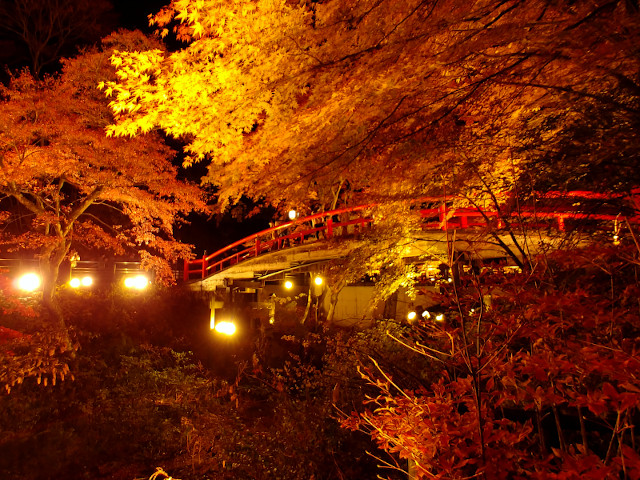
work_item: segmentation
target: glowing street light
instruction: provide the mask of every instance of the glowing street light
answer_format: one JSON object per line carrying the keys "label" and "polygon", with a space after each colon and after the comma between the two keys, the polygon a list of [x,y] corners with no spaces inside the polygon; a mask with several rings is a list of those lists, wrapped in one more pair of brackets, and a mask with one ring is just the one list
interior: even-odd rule
{"label": "glowing street light", "polygon": [[79,278],[73,277],[69,282],[70,287],[75,288],[79,288],[81,284],[81,280]]}
{"label": "glowing street light", "polygon": [[34,273],[28,273],[21,276],[18,280],[18,285],[17,283],[19,289],[24,291],[31,292],[36,290],[40,287],[41,283],[41,279],[39,275]]}
{"label": "glowing street light", "polygon": [[320,286],[323,284],[323,278],[320,276],[316,276],[314,279],[314,281],[315,285]]}
{"label": "glowing street light", "polygon": [[288,218],[291,220],[295,220],[297,217],[297,212],[293,209],[288,212]]}
{"label": "glowing street light", "polygon": [[293,288],[293,282],[290,280],[286,280],[284,284],[285,289],[289,290]]}
{"label": "glowing street light", "polygon": [[408,311],[407,318],[410,321],[416,320],[415,319],[417,315],[416,311],[410,311],[409,313]]}

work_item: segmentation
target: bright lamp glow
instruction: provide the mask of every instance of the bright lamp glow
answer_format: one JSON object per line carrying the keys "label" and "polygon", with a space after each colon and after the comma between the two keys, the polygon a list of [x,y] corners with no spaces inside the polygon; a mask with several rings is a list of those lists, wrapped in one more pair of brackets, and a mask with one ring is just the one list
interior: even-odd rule
{"label": "bright lamp glow", "polygon": [[73,288],[79,288],[80,286],[85,287],[90,287],[93,283],[93,278],[89,276],[86,276],[82,278],[81,279],[76,277],[72,278],[69,283],[69,285]]}
{"label": "bright lamp glow", "polygon": [[139,276],[125,278],[124,283],[125,287],[135,289],[141,290],[145,289],[148,285],[149,281],[146,276],[142,275],[137,275]]}
{"label": "bright lamp glow", "polygon": [[293,288],[293,282],[289,280],[287,280],[286,282],[285,280],[284,287],[288,290],[289,290]]}
{"label": "bright lamp glow", "polygon": [[288,218],[291,220],[295,220],[296,216],[297,218],[297,212],[293,209],[288,212]]}
{"label": "bright lamp glow", "polygon": [[436,321],[440,322],[444,320],[444,314],[441,313],[441,314],[436,315],[435,318]]}
{"label": "bright lamp glow", "polygon": [[214,328],[216,332],[218,332],[230,336],[235,334],[236,332],[236,327],[234,323],[229,321],[222,321],[216,323]]}
{"label": "bright lamp glow", "polygon": [[29,291],[29,292],[37,290],[41,284],[41,280],[40,276],[34,273],[29,273],[21,276],[18,281],[18,288],[24,291]]}
{"label": "bright lamp glow", "polygon": [[323,278],[319,276],[316,276],[314,280],[314,283],[319,286],[323,284]]}
{"label": "bright lamp glow", "polygon": [[410,321],[415,319],[417,315],[418,314],[414,311],[409,311],[407,315],[407,319]]}

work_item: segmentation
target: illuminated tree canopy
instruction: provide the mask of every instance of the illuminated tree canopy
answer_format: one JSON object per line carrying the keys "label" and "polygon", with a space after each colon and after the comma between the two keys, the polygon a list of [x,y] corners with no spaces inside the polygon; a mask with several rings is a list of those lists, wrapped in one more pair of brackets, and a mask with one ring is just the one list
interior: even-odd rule
{"label": "illuminated tree canopy", "polygon": [[[209,180],[219,185],[222,204],[246,194],[278,202],[316,202],[329,207],[339,187],[345,183],[364,200],[381,200],[436,193],[474,190],[511,190],[523,167],[544,157],[551,174],[559,162],[572,165],[568,177],[589,177],[590,165],[606,162],[617,147],[619,160],[629,171],[637,158],[638,92],[639,17],[631,2],[457,1],[380,1],[300,3],[272,0],[246,1],[176,0],[151,19],[164,36],[173,28],[186,47],[171,53],[156,50],[115,52],[111,60],[118,70],[118,81],[103,84],[117,120],[108,131],[118,136],[132,136],[158,128],[187,141],[189,161],[210,160]],[[567,141],[573,142],[572,158],[567,159]],[[608,121],[594,120],[604,109]]]}
{"label": "illuminated tree canopy", "polygon": [[36,251],[42,259],[45,276],[45,300],[51,299],[60,263],[71,250],[82,247],[118,253],[138,251],[147,267],[158,267],[159,278],[167,277],[168,262],[189,255],[189,247],[173,240],[173,224],[182,214],[205,208],[198,187],[178,180],[176,168],[170,163],[173,153],[155,133],[131,139],[107,138],[103,130],[112,119],[104,97],[95,87],[96,79],[109,74],[109,50],[115,45],[149,45],[141,34],[132,33],[110,37],[105,40],[105,51],[91,51],[73,60],[65,61],[63,74],[58,78],[47,78],[39,82],[26,72],[16,77],[7,88],[2,88],[2,107],[0,113],[0,190],[5,202],[3,220],[6,224],[2,240],[8,248]]}

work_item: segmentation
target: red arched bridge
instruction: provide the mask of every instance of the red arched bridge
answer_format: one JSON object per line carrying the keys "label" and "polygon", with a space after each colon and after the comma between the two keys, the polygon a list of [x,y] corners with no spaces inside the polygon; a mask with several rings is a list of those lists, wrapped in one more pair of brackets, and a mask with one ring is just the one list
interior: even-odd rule
{"label": "red arched bridge", "polygon": [[[634,189],[630,194],[611,194],[586,191],[549,192],[532,196],[530,200],[519,204],[513,196],[505,195],[500,202],[494,198],[491,207],[478,205],[471,199],[435,197],[426,197],[414,202],[421,207],[414,209],[420,214],[423,231],[455,231],[476,230],[490,228],[503,231],[511,226],[553,228],[560,232],[570,231],[579,222],[595,229],[610,228],[616,241],[619,230],[625,224],[640,224],[640,189]],[[377,205],[371,204],[338,209],[319,213],[278,225],[256,233],[233,243],[208,255],[184,263],[183,277],[185,281],[207,278],[241,262],[267,253],[328,239],[350,232],[359,232],[371,226],[373,219],[369,214]],[[463,207],[455,206],[457,204],[468,205]]]}

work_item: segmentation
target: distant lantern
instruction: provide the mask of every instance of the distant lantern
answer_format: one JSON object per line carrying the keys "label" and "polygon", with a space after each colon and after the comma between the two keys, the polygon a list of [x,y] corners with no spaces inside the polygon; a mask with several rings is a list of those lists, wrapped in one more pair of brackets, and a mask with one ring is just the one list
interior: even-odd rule
{"label": "distant lantern", "polygon": [[293,209],[288,212],[288,218],[291,220],[295,220],[297,217],[297,212]]}
{"label": "distant lantern", "polygon": [[316,276],[314,280],[315,285],[320,286],[323,284],[323,278],[320,276]]}
{"label": "distant lantern", "polygon": [[293,288],[293,282],[290,280],[286,280],[284,284],[285,289],[289,290]]}

